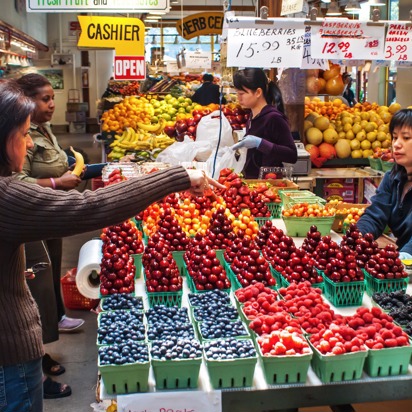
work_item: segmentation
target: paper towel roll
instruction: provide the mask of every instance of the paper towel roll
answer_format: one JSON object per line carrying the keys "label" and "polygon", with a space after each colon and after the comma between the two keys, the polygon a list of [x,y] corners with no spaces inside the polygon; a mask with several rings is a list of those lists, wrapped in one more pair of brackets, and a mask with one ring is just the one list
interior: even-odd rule
{"label": "paper towel roll", "polygon": [[80,249],[78,263],[77,267],[76,282],[77,287],[80,293],[84,296],[91,299],[95,299],[99,298],[99,290],[100,280],[99,282],[100,265],[102,257],[102,243],[101,239],[93,239],[84,244]]}

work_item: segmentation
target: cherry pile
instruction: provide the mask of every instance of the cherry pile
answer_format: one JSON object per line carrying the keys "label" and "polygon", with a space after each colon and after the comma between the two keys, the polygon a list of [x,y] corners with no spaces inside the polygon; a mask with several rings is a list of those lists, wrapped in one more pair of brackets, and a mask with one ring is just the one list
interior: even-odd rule
{"label": "cherry pile", "polygon": [[212,214],[209,224],[209,228],[206,232],[205,237],[209,239],[212,243],[214,249],[224,249],[232,244],[235,237],[232,226],[232,222],[229,220],[227,210],[222,207],[218,207]]}
{"label": "cherry pile", "polygon": [[291,254],[296,251],[296,247],[292,238],[284,234],[283,230],[273,227],[266,243],[262,248],[262,253],[265,258],[272,266],[275,270],[281,273],[286,266]]}
{"label": "cherry pile", "polygon": [[301,248],[310,254],[311,254],[315,251],[318,244],[321,240],[321,234],[317,229],[316,225],[312,225],[303,242]]}
{"label": "cherry pile", "polygon": [[146,280],[146,288],[149,293],[158,292],[176,292],[182,290],[182,279],[179,270],[173,257],[170,249],[166,242],[162,240],[156,242],[151,239],[149,239],[147,247],[146,247],[142,257],[142,261],[145,272]]}
{"label": "cherry pile", "polygon": [[315,268],[316,261],[311,255],[302,248],[297,248],[295,252],[291,253],[289,258],[286,263],[286,267],[281,271],[282,276],[290,283],[299,283],[308,281],[312,284],[318,284],[323,282],[323,279],[321,275]]}
{"label": "cherry pile", "polygon": [[262,249],[267,242],[271,233],[273,226],[274,228],[272,220],[267,220],[260,228],[254,240],[259,249]]}
{"label": "cherry pile", "polygon": [[399,257],[399,253],[396,249],[396,246],[392,244],[387,244],[384,249],[381,249],[369,256],[369,258],[366,262],[365,268],[368,273],[375,278],[382,280],[383,279],[398,279],[407,278],[408,276],[407,272],[404,269],[404,267]]}

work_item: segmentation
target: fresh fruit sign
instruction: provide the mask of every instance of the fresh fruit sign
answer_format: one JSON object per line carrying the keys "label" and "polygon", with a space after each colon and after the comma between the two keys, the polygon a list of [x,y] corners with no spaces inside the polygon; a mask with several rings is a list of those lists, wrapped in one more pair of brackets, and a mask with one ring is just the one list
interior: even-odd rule
{"label": "fresh fruit sign", "polygon": [[114,80],[140,80],[145,78],[144,39],[145,28],[143,23],[140,19],[134,18],[103,17],[99,16],[78,16],[81,28],[81,34],[78,43],[78,47],[109,48],[114,48],[116,53],[114,68]]}
{"label": "fresh fruit sign", "polygon": [[367,22],[353,21],[338,19],[325,19],[320,26],[312,26],[312,58],[340,59],[363,59],[378,60],[384,58],[384,44],[382,40],[385,34],[385,26],[369,26]]}

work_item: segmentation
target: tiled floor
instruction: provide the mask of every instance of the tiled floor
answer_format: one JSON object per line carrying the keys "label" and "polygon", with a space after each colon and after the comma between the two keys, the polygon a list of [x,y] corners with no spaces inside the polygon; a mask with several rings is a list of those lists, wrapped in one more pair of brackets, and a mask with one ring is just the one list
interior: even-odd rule
{"label": "tiled floor", "polygon": [[[95,395],[97,379],[96,322],[96,314],[85,311],[68,311],[68,315],[74,317],[83,317],[86,321],[80,333],[72,334],[62,334],[57,342],[47,345],[47,351],[63,364],[66,368],[66,373],[58,377],[57,380],[71,385],[73,393],[70,397],[57,400],[46,400],[44,412],[84,412],[91,411],[90,404],[94,403],[96,399]],[[58,135],[60,145],[65,148],[71,145],[82,149],[88,154],[90,163],[101,161],[101,149],[99,144],[94,143],[91,135]],[[63,273],[77,265],[79,251],[82,245],[101,232],[97,231],[64,239]],[[385,402],[353,405],[357,412],[412,412],[412,393],[411,400],[391,402]],[[325,406],[310,408],[301,408],[299,412],[328,412],[330,408]]]}

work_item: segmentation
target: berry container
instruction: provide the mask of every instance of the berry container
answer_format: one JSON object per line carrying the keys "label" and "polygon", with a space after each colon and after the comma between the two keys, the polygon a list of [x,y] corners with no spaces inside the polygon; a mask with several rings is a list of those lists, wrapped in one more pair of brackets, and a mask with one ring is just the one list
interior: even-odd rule
{"label": "berry container", "polygon": [[276,219],[281,217],[282,205],[282,203],[270,202],[271,203],[266,203],[266,205],[271,213],[271,217],[272,219]]}
{"label": "berry container", "polygon": [[311,226],[315,225],[322,236],[329,235],[336,216],[314,217],[304,217],[286,216],[282,216],[286,229],[287,235],[293,237],[305,237]]}
{"label": "berry container", "polygon": [[[204,293],[210,291],[210,290],[197,290],[194,282],[191,276],[187,273],[186,280],[187,280],[187,284],[191,293]],[[223,289],[221,290],[227,293],[230,294],[231,288],[227,288],[229,289]],[[187,272],[187,270],[185,267],[185,271]],[[229,279],[230,281],[229,275],[227,275]]]}
{"label": "berry container", "polygon": [[178,389],[197,388],[200,368],[202,361],[202,357],[193,359],[158,360],[151,359],[151,362],[153,369],[156,382],[156,389]]}
{"label": "berry container", "polygon": [[248,387],[252,386],[254,373],[257,361],[257,356],[244,358],[215,360],[208,358],[204,350],[204,356],[211,384],[214,389],[232,388],[243,387]]}
{"label": "berry container", "polygon": [[268,216],[270,217],[253,217],[253,218],[258,224],[259,228],[263,227],[266,223],[267,221],[272,220],[272,216]]}
{"label": "berry container", "polygon": [[258,343],[256,343],[257,350],[263,369],[266,381],[270,385],[300,383],[305,383],[306,381],[308,370],[313,356],[313,352],[307,354],[285,355],[283,356],[263,355],[260,347]]}
{"label": "berry container", "polygon": [[232,336],[222,336],[214,338],[205,338],[202,334],[201,330],[202,326],[202,322],[196,322],[195,324],[195,328],[199,339],[203,344],[203,342],[207,342],[215,340],[237,339],[249,339],[250,335],[247,329],[247,328],[240,318],[239,319],[228,322],[229,325],[236,323],[242,324],[243,326],[244,332],[242,335]]}
{"label": "berry container", "polygon": [[395,163],[393,162],[384,161],[380,159],[382,166],[382,171],[385,172],[392,170],[393,167]]}
{"label": "berry container", "polygon": [[182,277],[186,275],[185,267],[184,256],[185,251],[173,251],[172,253],[173,259],[174,259]]}
{"label": "berry container", "polygon": [[409,281],[408,277],[404,278],[394,279],[378,279],[372,276],[365,270],[363,270],[365,277],[366,289],[366,293],[371,297],[375,292],[379,293],[384,292],[390,293],[390,292],[399,290],[406,291]]}
{"label": "berry container", "polygon": [[[110,295],[101,299],[100,302],[99,307],[102,312],[115,310],[119,310],[117,309],[111,309],[107,306],[112,298],[117,296],[119,295]],[[143,298],[139,296],[134,296],[134,299],[136,299],[136,302],[135,307],[131,308],[120,308],[123,310],[131,310],[140,311],[144,312],[143,302]]]}
{"label": "berry container", "polygon": [[271,272],[276,281],[276,286],[277,288],[286,287],[289,285],[289,282],[284,278],[282,274],[273,268],[271,264],[269,264]]}
{"label": "berry container", "polygon": [[[148,298],[149,306],[152,307],[156,305],[163,305],[168,307],[175,306],[180,307],[182,302],[183,290],[175,292],[148,292],[145,283],[145,287],[146,293]],[[146,284],[146,278],[145,273],[143,268],[144,280]]]}
{"label": "berry container", "polygon": [[345,282],[334,282],[322,273],[322,276],[324,280],[324,295],[335,307],[358,306],[362,304],[363,297],[365,290],[365,281]]}
{"label": "berry container", "polygon": [[368,350],[338,355],[323,355],[309,342],[313,352],[313,356],[311,362],[311,366],[316,374],[323,383],[338,382],[359,379],[361,378],[365,360],[368,354]]}
{"label": "berry container", "polygon": [[132,256],[134,260],[135,270],[135,279],[139,279],[141,277],[142,269],[142,253],[138,253],[140,254],[134,254],[130,255]]}
{"label": "berry container", "polygon": [[148,381],[150,366],[150,361],[146,362],[121,365],[106,365],[102,366],[99,358],[98,367],[107,393],[111,395],[117,395],[148,391]]}
{"label": "berry container", "polygon": [[368,351],[368,355],[365,361],[364,369],[367,374],[372,377],[394,376],[407,374],[412,352],[412,346],[408,346],[387,348],[376,350],[371,349]]}

